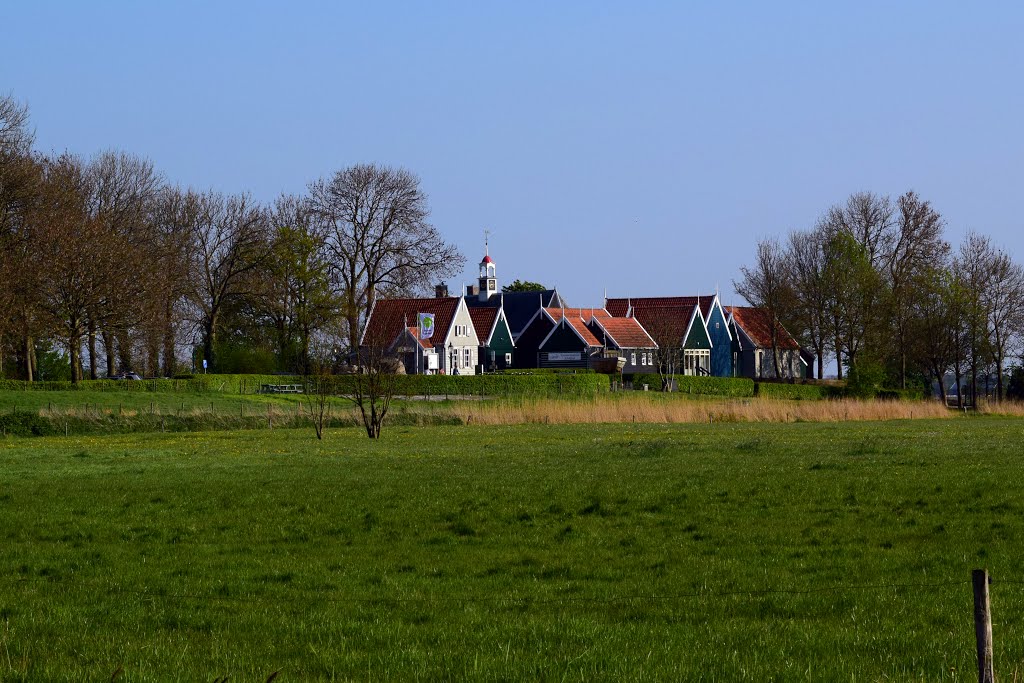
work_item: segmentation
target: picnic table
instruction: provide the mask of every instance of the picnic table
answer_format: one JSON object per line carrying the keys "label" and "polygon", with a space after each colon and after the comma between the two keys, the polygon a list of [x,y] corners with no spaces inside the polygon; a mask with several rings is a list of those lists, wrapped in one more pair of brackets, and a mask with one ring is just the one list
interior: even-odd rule
{"label": "picnic table", "polygon": [[269,394],[273,393],[278,394],[299,394],[304,393],[303,385],[299,384],[262,384],[261,387],[260,393]]}

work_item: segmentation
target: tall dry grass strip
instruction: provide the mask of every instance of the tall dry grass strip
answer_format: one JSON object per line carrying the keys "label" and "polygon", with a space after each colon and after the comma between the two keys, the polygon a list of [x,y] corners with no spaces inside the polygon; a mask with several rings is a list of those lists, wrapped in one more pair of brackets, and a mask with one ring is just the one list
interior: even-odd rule
{"label": "tall dry grass strip", "polygon": [[1005,401],[999,402],[987,401],[983,402],[979,401],[978,412],[984,414],[1019,417],[1024,416],[1024,402],[1016,401]]}
{"label": "tall dry grass strip", "polygon": [[577,424],[598,423],[653,423],[657,424],[735,422],[818,422],[873,421],[926,418],[949,418],[957,415],[938,402],[909,402],[841,400],[807,402],[766,399],[718,401],[664,400],[630,396],[595,400],[591,402],[543,399],[517,402],[503,402],[483,404],[458,404],[451,410],[464,423],[491,425],[509,425],[535,423]]}

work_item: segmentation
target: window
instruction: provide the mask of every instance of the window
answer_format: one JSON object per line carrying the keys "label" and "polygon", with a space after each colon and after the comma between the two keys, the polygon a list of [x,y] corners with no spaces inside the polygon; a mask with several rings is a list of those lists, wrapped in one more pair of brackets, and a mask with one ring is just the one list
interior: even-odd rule
{"label": "window", "polygon": [[465,346],[464,350],[464,366],[468,368],[472,366],[471,348]]}
{"label": "window", "polygon": [[636,365],[637,363],[637,356],[636,352],[631,352],[630,357],[630,364],[632,365]]}
{"label": "window", "polygon": [[684,350],[684,375],[710,375],[710,350],[699,350]]}
{"label": "window", "polygon": [[506,365],[511,365],[512,361],[512,354],[510,353],[506,353],[505,356],[505,361]]}

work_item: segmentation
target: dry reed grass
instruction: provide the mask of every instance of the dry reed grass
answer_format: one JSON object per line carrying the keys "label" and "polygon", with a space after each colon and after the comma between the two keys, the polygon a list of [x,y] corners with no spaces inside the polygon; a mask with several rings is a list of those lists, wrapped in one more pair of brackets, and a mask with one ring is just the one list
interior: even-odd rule
{"label": "dry reed grass", "polygon": [[668,400],[638,396],[626,396],[586,401],[564,401],[548,399],[484,404],[458,404],[451,409],[465,424],[508,425],[535,423],[577,424],[596,423],[628,423],[632,422],[666,424],[679,423],[740,422],[834,422],[956,417],[956,413],[935,401],[912,402],[842,400],[814,401],[794,401],[767,399],[725,400]]}
{"label": "dry reed grass", "polygon": [[1011,400],[1006,400],[1001,402],[987,401],[983,402],[979,401],[979,405],[978,412],[983,414],[1020,417],[1024,416],[1024,402]]}

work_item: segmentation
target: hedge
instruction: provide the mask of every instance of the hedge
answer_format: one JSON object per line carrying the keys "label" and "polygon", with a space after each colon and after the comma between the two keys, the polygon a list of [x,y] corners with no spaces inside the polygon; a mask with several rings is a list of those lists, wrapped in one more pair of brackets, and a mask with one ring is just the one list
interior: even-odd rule
{"label": "hedge", "polygon": [[114,391],[197,392],[258,393],[262,384],[302,384],[302,378],[294,376],[266,375],[230,375],[208,374],[175,379],[115,380],[83,380],[76,384],[69,381],[39,382],[28,383],[21,380],[0,380],[0,390],[59,391]]}
{"label": "hedge", "polygon": [[[739,398],[748,398],[754,396],[754,384],[752,380],[745,378],[735,378],[676,375],[674,379],[677,392],[691,394],[721,396]],[[632,382],[634,389],[640,389],[643,384],[648,384],[651,390],[659,390],[661,385],[661,378],[659,374],[634,374],[623,378]]]}
{"label": "hedge", "polygon": [[[587,396],[610,391],[609,375],[582,372],[577,374],[561,373],[465,375],[395,375],[395,396],[421,396],[466,395],[551,397],[558,396]],[[76,384],[69,382],[27,382],[14,380],[0,380],[0,390],[63,391],[124,391],[258,393],[262,384],[303,384],[303,377],[265,375],[198,375],[188,379],[112,380],[84,380]],[[353,393],[355,377],[351,375],[332,376],[336,393]]]}
{"label": "hedge", "polygon": [[682,393],[712,395],[739,398],[748,398],[754,396],[755,390],[754,382],[747,378],[716,377],[698,376],[677,376],[675,379],[678,391]]}
{"label": "hedge", "polygon": [[[536,374],[439,375],[399,375],[395,377],[394,396],[435,396],[454,395],[553,397],[562,396],[590,396],[611,391],[609,375],[590,373],[567,374],[563,373],[542,373]],[[354,392],[356,377],[348,374],[332,377],[336,392],[350,394]]]}

